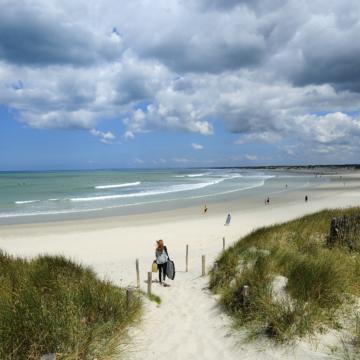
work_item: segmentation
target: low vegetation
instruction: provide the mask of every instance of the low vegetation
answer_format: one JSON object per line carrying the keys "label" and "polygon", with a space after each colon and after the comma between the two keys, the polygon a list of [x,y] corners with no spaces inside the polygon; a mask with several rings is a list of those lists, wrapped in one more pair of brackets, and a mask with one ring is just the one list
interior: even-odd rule
{"label": "low vegetation", "polygon": [[[221,254],[211,272],[210,285],[214,292],[220,294],[220,300],[224,308],[235,318],[235,325],[247,327],[252,335],[264,334],[280,342],[287,342],[299,337],[325,331],[330,328],[340,329],[346,325],[351,317],[356,313],[360,292],[360,231],[355,235],[352,231],[351,248],[343,241],[329,245],[329,234],[331,219],[340,217],[359,218],[360,208],[353,208],[344,210],[324,211],[282,224],[260,229],[250,234]],[[355,331],[351,347],[355,352],[360,350],[360,321],[357,325],[351,324]],[[250,286],[248,295],[244,296],[244,285]]]}
{"label": "low vegetation", "polygon": [[137,318],[141,305],[138,296],[127,305],[125,291],[109,283],[98,280],[92,270],[76,264],[63,257],[42,256],[30,261],[19,258],[14,258],[0,252],[0,359],[8,360],[39,359],[41,355],[49,353],[57,353],[57,359],[103,359],[105,355],[111,354],[123,337],[125,328]]}

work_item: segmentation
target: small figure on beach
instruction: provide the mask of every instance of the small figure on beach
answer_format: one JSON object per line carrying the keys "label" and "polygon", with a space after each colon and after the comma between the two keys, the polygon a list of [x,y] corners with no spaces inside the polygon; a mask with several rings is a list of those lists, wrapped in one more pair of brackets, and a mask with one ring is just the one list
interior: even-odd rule
{"label": "small figure on beach", "polygon": [[288,188],[288,184],[286,184],[285,187]]}
{"label": "small figure on beach", "polygon": [[164,244],[163,240],[158,240],[156,241],[157,245],[155,253],[156,261],[156,262],[158,266],[159,276],[159,282],[160,284],[164,284],[164,286],[166,286],[165,281],[166,278],[167,262],[169,258],[167,248]]}
{"label": "small figure on beach", "polygon": [[308,196],[306,194],[305,198],[305,202],[309,201],[308,200]]}
{"label": "small figure on beach", "polygon": [[269,197],[267,197],[266,202],[267,205],[269,205],[270,201]]}
{"label": "small figure on beach", "polygon": [[224,225],[228,226],[229,224],[230,226],[231,218],[230,212],[227,216],[226,220]]}
{"label": "small figure on beach", "polygon": [[204,214],[206,214],[208,209],[206,203],[204,206]]}

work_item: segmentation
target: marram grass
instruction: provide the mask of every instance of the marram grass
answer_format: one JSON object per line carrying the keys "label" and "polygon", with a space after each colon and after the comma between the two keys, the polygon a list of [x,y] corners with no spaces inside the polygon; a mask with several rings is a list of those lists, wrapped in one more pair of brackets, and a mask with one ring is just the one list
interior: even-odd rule
{"label": "marram grass", "polygon": [[49,353],[57,353],[57,359],[102,359],[116,348],[114,340],[121,341],[125,329],[137,316],[141,306],[140,301],[137,297],[128,307],[126,301],[126,295],[124,290],[109,283],[98,279],[91,269],[78,265],[61,256],[42,256],[32,260],[26,260],[12,257],[0,252],[0,359],[8,360],[39,359],[41,355]]}
{"label": "marram grass", "polygon": [[[360,207],[341,210],[326,210],[285,223],[257,230],[240,240],[233,246],[221,254],[217,260],[218,266],[210,272],[210,286],[214,292],[220,294],[220,300],[226,311],[231,314],[237,326],[246,326],[252,336],[264,334],[278,341],[282,342],[324,331],[330,328],[341,329],[347,321],[342,320],[355,311],[355,305],[360,295],[360,253],[342,246],[328,247],[326,241],[330,228],[331,218],[345,215],[352,216],[360,213]],[[274,280],[280,276],[288,280],[283,290],[283,294],[279,299],[274,288]],[[351,348],[356,352],[360,349],[359,323],[357,324]],[[245,284],[250,287],[248,304],[243,305],[242,289]],[[360,245],[360,233],[357,240]]]}

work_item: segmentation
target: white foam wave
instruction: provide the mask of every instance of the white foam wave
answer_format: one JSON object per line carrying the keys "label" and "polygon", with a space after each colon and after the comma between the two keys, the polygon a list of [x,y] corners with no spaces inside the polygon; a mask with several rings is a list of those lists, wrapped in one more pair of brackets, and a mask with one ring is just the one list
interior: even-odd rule
{"label": "white foam wave", "polygon": [[201,177],[207,175],[206,173],[202,173],[198,174],[188,174],[187,176],[191,178],[192,177]]}
{"label": "white foam wave", "polygon": [[217,179],[215,180],[204,183],[190,184],[172,185],[166,188],[157,189],[127,194],[109,195],[88,197],[76,198],[71,198],[70,201],[77,202],[96,201],[118,199],[123,198],[138,197],[151,196],[156,195],[160,195],[170,193],[195,190],[207,187],[219,183],[225,179]]}
{"label": "white foam wave", "polygon": [[191,178],[196,177],[202,177],[207,175],[210,173],[199,173],[197,174],[188,174],[180,175],[176,175],[173,177],[179,178],[183,178],[187,177]]}
{"label": "white foam wave", "polygon": [[224,179],[229,179],[242,178],[243,176],[243,175],[235,173],[233,174],[228,174],[222,175],[226,178]]}
{"label": "white foam wave", "polygon": [[26,213],[27,212],[11,213],[0,213],[0,218],[28,217],[32,216],[51,215],[56,215],[78,213],[88,212],[101,211],[105,209],[103,208],[96,208],[94,209],[80,209],[66,210],[46,211],[38,211]]}
{"label": "white foam wave", "polygon": [[15,204],[19,205],[22,204],[28,204],[33,203],[40,202],[40,200],[27,200],[25,201],[15,201]]}
{"label": "white foam wave", "polygon": [[127,183],[116,184],[106,185],[100,185],[93,187],[96,189],[106,189],[119,188],[126,187],[137,186],[141,184],[141,182],[139,181],[135,182]]}

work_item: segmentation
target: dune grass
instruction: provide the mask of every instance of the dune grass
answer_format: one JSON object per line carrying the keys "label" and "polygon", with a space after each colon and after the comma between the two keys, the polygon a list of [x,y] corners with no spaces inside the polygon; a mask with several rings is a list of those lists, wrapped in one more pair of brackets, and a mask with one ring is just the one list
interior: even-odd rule
{"label": "dune grass", "polygon": [[[217,261],[217,267],[210,272],[210,286],[214,292],[220,294],[220,302],[233,317],[237,326],[247,326],[253,336],[264,334],[280,342],[287,342],[296,338],[324,331],[330,328],[339,329],[344,326],[344,316],[355,311],[355,302],[360,295],[360,252],[352,250],[344,246],[334,246],[330,248],[326,243],[332,217],[353,216],[360,213],[360,207],[343,210],[327,210],[282,224],[260,229],[250,234],[221,254]],[[360,350],[360,326],[356,327],[353,344],[356,352]],[[248,301],[244,304],[243,297],[243,285],[248,285],[250,288]],[[274,284],[279,277],[286,280],[280,292]],[[360,232],[354,241],[360,246]]]}
{"label": "dune grass", "polygon": [[12,257],[0,252],[0,359],[8,360],[39,359],[41,355],[48,353],[57,353],[59,359],[102,359],[104,354],[109,355],[116,347],[117,342],[122,336],[126,327],[135,320],[140,310],[141,304],[138,298],[129,304],[126,303],[126,295],[124,290],[107,282],[98,280],[92,270],[74,263],[63,257],[42,256],[32,260],[27,260]]}

